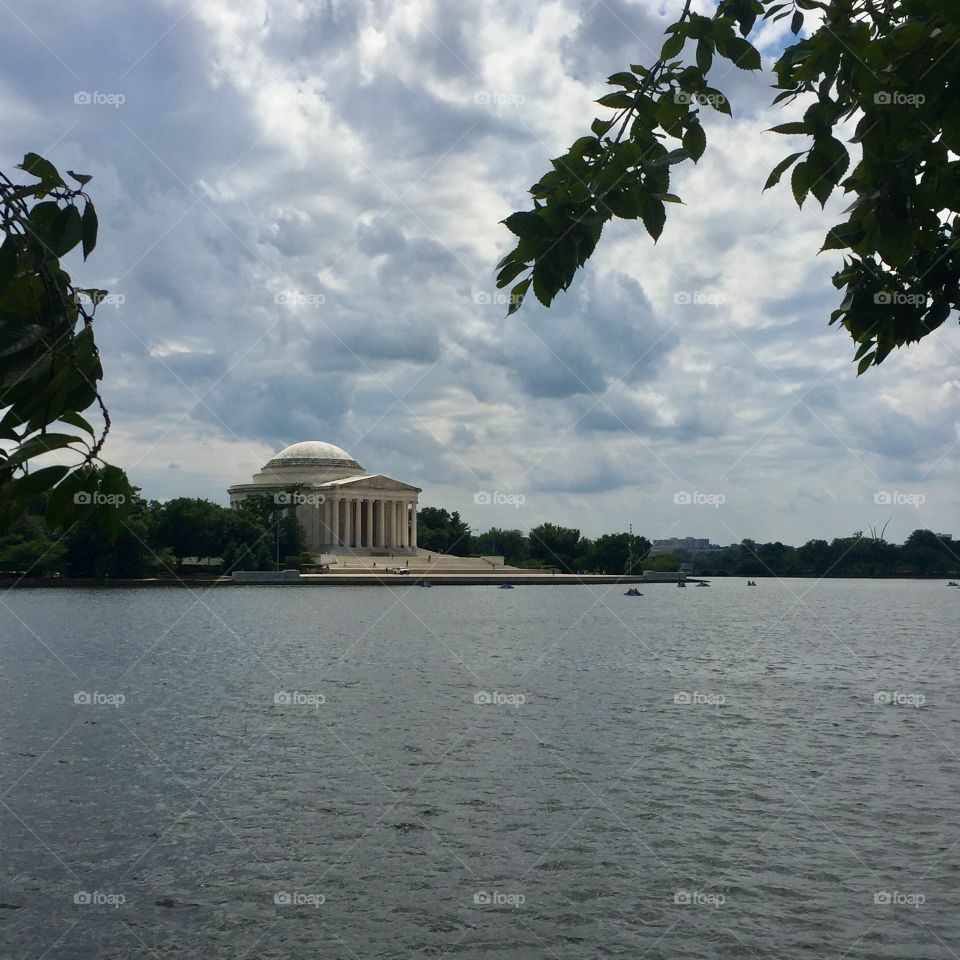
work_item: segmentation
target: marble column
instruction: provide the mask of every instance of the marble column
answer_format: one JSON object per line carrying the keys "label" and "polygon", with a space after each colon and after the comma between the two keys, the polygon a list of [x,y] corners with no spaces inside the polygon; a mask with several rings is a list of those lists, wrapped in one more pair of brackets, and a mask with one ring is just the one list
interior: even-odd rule
{"label": "marble column", "polygon": [[417,504],[415,500],[411,505],[410,516],[411,514],[411,545],[415,550],[417,547]]}
{"label": "marble column", "polygon": [[364,545],[369,548],[373,546],[373,500],[366,499],[366,523]]}
{"label": "marble column", "polygon": [[409,547],[409,523],[408,504],[405,502],[400,502],[401,533],[401,546],[405,548]]}
{"label": "marble column", "polygon": [[353,533],[351,546],[358,547],[361,545],[361,503],[360,499],[353,499]]}
{"label": "marble column", "polygon": [[376,500],[376,545],[381,548],[385,545],[385,540],[384,506],[382,500]]}
{"label": "marble column", "polygon": [[341,512],[341,507],[340,500],[337,498],[332,501],[332,545],[337,546],[341,544],[340,534]]}

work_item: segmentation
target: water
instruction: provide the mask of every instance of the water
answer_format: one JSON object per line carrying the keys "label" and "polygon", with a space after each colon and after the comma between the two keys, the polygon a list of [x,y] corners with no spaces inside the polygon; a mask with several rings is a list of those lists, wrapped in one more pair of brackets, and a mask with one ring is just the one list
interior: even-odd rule
{"label": "water", "polygon": [[4,593],[0,658],[0,958],[436,958],[737,957],[955,958],[960,950],[960,812],[958,806],[960,592],[938,582],[762,581],[756,589],[722,579],[709,589],[649,585],[634,599],[616,587],[235,589],[217,590],[27,590]]}

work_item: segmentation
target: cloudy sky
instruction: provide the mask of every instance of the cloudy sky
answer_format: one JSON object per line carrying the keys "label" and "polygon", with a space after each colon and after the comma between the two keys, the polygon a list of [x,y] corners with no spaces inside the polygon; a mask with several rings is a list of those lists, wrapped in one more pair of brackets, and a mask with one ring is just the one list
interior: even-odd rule
{"label": "cloudy sky", "polygon": [[[797,211],[785,188],[760,193],[767,174],[792,143],[762,130],[786,118],[769,109],[771,78],[718,65],[713,82],[733,100],[735,120],[703,110],[710,145],[700,164],[674,181],[687,206],[676,208],[656,249],[638,224],[615,223],[576,286],[547,312],[532,300],[508,320],[493,283],[495,263],[512,245],[499,220],[526,205],[526,189],[603,108],[593,106],[607,74],[653,57],[679,4],[665,0],[467,0],[458,4],[433,0],[194,0],[3,1],[0,5],[0,151],[6,171],[33,149],[60,166],[89,173],[101,223],[101,243],[88,264],[70,263],[76,279],[110,289],[116,300],[97,311],[107,399],[115,424],[106,453],[153,499],[195,494],[226,503],[227,484],[246,481],[277,449],[301,439],[324,439],[348,449],[365,467],[424,487],[421,502],[460,510],[476,529],[555,520],[594,534],[627,526],[652,537],[709,536],[715,542],[840,536],[889,521],[888,539],[899,540],[921,525],[960,535],[957,497],[960,335],[955,324],[857,380],[849,340],[829,326],[835,255],[814,256],[844,201]],[[768,69],[785,37],[769,28],[757,39]],[[478,491],[511,495],[521,506],[475,504]]]}

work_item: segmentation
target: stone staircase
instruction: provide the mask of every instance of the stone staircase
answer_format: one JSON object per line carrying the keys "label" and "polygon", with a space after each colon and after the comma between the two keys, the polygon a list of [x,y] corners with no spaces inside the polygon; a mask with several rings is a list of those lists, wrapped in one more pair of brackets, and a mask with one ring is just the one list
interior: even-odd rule
{"label": "stone staircase", "polygon": [[394,555],[355,554],[345,550],[324,554],[317,561],[328,566],[330,573],[356,574],[361,573],[377,573],[393,567],[403,567],[409,569],[411,574],[446,573],[493,573],[518,569],[504,564],[502,557],[479,558],[475,557],[462,557],[428,552],[420,549]]}

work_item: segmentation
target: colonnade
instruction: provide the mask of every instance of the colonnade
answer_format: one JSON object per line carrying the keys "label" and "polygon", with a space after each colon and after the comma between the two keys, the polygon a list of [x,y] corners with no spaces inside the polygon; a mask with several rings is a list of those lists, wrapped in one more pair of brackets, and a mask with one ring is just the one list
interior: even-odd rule
{"label": "colonnade", "polygon": [[376,499],[361,497],[337,496],[325,500],[316,506],[314,520],[315,542],[328,545],[361,548],[385,548],[396,547],[415,548],[417,544],[417,502],[389,499]]}

